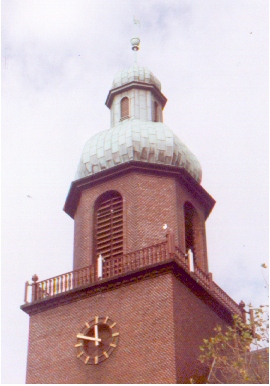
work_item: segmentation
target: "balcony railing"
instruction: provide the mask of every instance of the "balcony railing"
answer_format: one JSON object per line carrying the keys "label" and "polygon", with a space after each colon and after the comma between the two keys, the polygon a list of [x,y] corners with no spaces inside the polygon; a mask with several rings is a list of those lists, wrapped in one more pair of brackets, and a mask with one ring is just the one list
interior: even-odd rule
{"label": "balcony railing", "polygon": [[192,272],[190,269],[190,262],[188,256],[183,253],[179,248],[174,245],[172,236],[168,233],[167,241],[148,247],[117,257],[106,259],[102,265],[102,277],[98,271],[98,264],[92,265],[41,281],[38,281],[37,275],[33,277],[33,283],[26,282],[25,287],[25,303],[32,303],[51,298],[54,296],[89,285],[96,284],[108,279],[144,268],[152,266],[156,264],[170,260],[174,260],[182,268],[205,289],[216,298],[232,313],[243,317],[243,312],[237,303],[232,300],[217,284],[213,282],[211,273],[206,273],[196,266]]}

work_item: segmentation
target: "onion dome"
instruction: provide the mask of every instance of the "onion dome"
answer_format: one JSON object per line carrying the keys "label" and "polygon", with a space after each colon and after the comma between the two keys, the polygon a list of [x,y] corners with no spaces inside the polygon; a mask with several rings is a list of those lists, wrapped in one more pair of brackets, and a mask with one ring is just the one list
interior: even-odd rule
{"label": "onion dome", "polygon": [[112,86],[112,89],[117,88],[124,85],[134,81],[140,82],[148,84],[152,84],[156,86],[160,91],[161,89],[161,84],[160,82],[153,74],[148,68],[139,66],[135,63],[133,66],[125,70],[120,71],[115,75]]}
{"label": "onion dome", "polygon": [[135,61],[133,66],[116,74],[113,81],[112,87],[109,92],[105,104],[110,109],[111,119],[111,128],[95,135],[88,140],[83,150],[75,179],[80,179],[130,161],[137,161],[155,164],[173,165],[184,169],[199,183],[201,182],[202,170],[197,159],[180,140],[163,122],[163,109],[167,101],[166,97],[161,93],[161,83],[149,69],[136,65],[136,54],[139,49],[140,39],[136,37],[130,40],[135,56]]}
{"label": "onion dome", "polygon": [[161,122],[147,122],[136,119],[128,119],[120,122],[115,126],[105,131],[99,133],[90,138],[85,145],[83,151],[75,179],[83,178],[129,161],[142,161],[150,163],[178,166],[180,168],[184,168],[199,184],[201,181],[202,172],[200,164],[196,158],[172,131],[166,125]]}

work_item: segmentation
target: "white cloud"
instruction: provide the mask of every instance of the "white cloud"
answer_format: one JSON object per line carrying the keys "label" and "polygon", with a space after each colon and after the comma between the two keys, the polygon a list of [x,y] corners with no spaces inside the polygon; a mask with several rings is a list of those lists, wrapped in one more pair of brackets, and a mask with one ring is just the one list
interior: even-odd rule
{"label": "white cloud", "polygon": [[[162,83],[162,90],[168,99],[164,114],[164,121],[197,156],[203,167],[203,186],[218,202],[207,222],[209,264],[216,282],[237,300],[258,302],[265,297],[260,264],[266,261],[268,230],[267,182],[268,178],[268,94],[268,18],[268,3],[264,1],[180,1],[176,0],[126,1],[122,0],[62,1],[17,1],[7,0],[2,2],[2,64],[3,218],[3,308],[4,312],[3,327],[15,331],[19,319],[21,328],[16,340],[16,358],[23,365],[14,374],[14,346],[4,339],[2,343],[5,348],[3,378],[8,382],[24,382],[28,327],[27,317],[18,309],[23,300],[23,283],[36,273],[43,279],[72,269],[73,237],[73,222],[62,210],[70,183],[73,179],[84,143],[90,136],[109,127],[109,111],[104,103],[115,73],[133,64],[133,53],[130,48],[130,39],[137,31],[141,38],[141,49],[138,55],[139,64],[150,68]],[[138,32],[133,25],[133,15],[142,23]]]}

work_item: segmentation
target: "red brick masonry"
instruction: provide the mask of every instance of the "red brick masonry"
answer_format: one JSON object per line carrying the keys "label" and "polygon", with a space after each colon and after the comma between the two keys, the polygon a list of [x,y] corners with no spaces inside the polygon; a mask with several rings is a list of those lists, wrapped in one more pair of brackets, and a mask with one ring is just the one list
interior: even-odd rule
{"label": "red brick masonry", "polygon": [[[188,382],[190,377],[197,378],[207,372],[197,360],[202,339],[211,335],[216,324],[223,325],[230,322],[233,311],[241,313],[240,308],[224,292],[224,297],[220,297],[223,292],[214,282],[203,280],[202,272],[189,272],[187,265],[171,255],[164,254],[164,260],[132,269],[90,284],[85,283],[78,287],[22,306],[23,310],[30,314],[30,327],[27,383],[163,383]],[[85,365],[76,358],[76,335],[85,322],[96,316],[108,316],[117,323],[120,333],[119,345],[107,360],[95,366]]]}
{"label": "red brick masonry", "polygon": [[[216,201],[184,170],[178,167],[132,161],[73,182],[64,209],[75,221],[74,244],[74,271],[57,277],[26,285],[26,290],[32,289],[32,299],[21,308],[30,315],[30,325],[27,373],[27,383],[183,383],[189,383],[190,378],[201,378],[208,371],[198,362],[199,349],[202,339],[211,336],[216,324],[230,324],[234,313],[242,315],[240,307],[214,283],[208,269],[205,228],[205,222]],[[119,192],[123,199],[123,254],[119,259],[109,258],[104,265],[103,280],[97,280],[94,244],[94,210],[96,201],[100,195],[111,190]],[[97,316],[108,316],[116,322],[120,333],[119,343],[110,357],[97,365],[86,365],[76,357],[76,335],[85,323]],[[190,272],[186,255],[185,206],[192,207],[194,243],[192,247],[196,255],[196,264],[194,272]],[[166,238],[166,231],[161,228],[166,223],[171,231]]]}

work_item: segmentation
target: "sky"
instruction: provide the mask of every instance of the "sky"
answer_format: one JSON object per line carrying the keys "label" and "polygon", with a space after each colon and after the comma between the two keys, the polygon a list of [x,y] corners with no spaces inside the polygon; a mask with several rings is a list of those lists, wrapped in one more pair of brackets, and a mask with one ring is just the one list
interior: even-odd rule
{"label": "sky", "polygon": [[[161,82],[163,94],[169,99],[164,110],[164,122],[199,159],[203,171],[202,186],[216,199],[216,204],[206,224],[209,266],[215,282],[235,300],[258,306],[267,302],[267,271],[260,266],[268,261],[268,66],[268,0],[136,0],[2,0],[2,324],[2,383],[25,383],[29,316],[20,310],[24,298],[24,285],[35,274],[43,280],[72,270],[73,248],[73,220],[62,210],[69,188],[74,178],[84,144],[91,136],[110,127],[110,114],[105,102],[116,72],[134,65],[130,39],[138,34],[141,40],[141,48],[138,54],[138,64],[149,68]],[[134,25],[133,16],[140,20],[140,28]]]}

